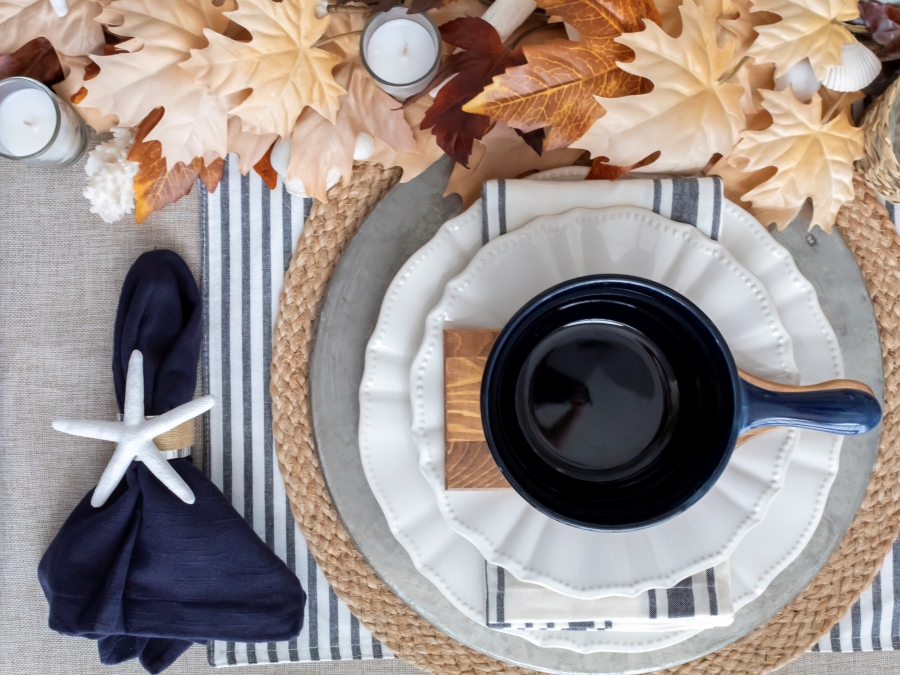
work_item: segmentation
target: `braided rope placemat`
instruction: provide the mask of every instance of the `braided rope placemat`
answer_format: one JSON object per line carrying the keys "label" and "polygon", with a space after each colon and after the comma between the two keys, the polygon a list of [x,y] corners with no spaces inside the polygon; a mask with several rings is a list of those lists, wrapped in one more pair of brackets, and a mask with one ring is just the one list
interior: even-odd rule
{"label": "braided rope placemat", "polygon": [[[292,509],[309,548],[336,593],[375,636],[405,660],[432,673],[534,673],[476,652],[437,630],[394,595],[359,553],[338,517],[319,467],[311,426],[309,400],[309,365],[317,317],[330,277],[341,254],[378,200],[397,182],[400,170],[357,162],[348,187],[337,186],[330,190],[328,203],[315,202],[286,276],[273,337],[271,380],[274,437],[279,463]],[[878,457],[860,509],[836,551],[804,591],[764,625],[725,648],[685,664],[662,671],[668,675],[760,674],[770,672],[802,654],[842,617],[864,589],[869,586],[896,537],[900,518],[900,450],[896,423],[900,398],[900,373],[897,366],[900,353],[900,239],[873,191],[855,178],[855,198],[838,213],[837,227],[861,268],[879,323],[885,367],[885,398],[884,427]]]}

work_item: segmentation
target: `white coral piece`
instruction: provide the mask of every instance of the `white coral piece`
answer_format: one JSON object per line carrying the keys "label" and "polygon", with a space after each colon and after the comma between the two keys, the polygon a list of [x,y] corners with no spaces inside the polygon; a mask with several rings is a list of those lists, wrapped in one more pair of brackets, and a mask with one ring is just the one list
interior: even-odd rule
{"label": "white coral piece", "polygon": [[133,212],[135,207],[135,195],[133,187],[133,180],[139,169],[139,163],[127,160],[127,156],[134,143],[134,129],[122,127],[112,127],[113,139],[97,146],[91,152],[84,168],[88,176],[87,185],[83,191],[83,196],[91,202],[90,212],[99,215],[106,223],[114,223],[127,214]]}

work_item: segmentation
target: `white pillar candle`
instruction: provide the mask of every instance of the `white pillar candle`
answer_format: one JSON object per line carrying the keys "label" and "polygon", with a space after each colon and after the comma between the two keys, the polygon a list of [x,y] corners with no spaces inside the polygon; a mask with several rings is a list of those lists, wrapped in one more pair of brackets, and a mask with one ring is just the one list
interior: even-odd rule
{"label": "white pillar candle", "polygon": [[373,15],[363,28],[360,47],[364,65],[377,84],[388,93],[401,100],[424,89],[437,71],[440,64],[442,43],[438,29],[424,14],[408,14],[404,7],[396,7],[387,12]]}
{"label": "white pillar candle", "polygon": [[436,53],[436,46],[429,32],[421,25],[407,19],[399,19],[385,23],[375,30],[367,46],[366,56],[370,68],[379,78],[391,84],[406,85],[414,82],[425,76],[433,65]]}
{"label": "white pillar candle", "polygon": [[20,89],[0,101],[0,143],[9,154],[20,157],[31,155],[40,151],[49,143],[56,129],[57,117],[56,109],[51,99],[42,91],[35,89]]}
{"label": "white pillar candle", "polygon": [[0,154],[4,157],[42,165],[64,166],[73,162],[82,154],[86,144],[86,130],[83,122],[76,112],[42,84],[28,78],[16,77],[0,81]]}

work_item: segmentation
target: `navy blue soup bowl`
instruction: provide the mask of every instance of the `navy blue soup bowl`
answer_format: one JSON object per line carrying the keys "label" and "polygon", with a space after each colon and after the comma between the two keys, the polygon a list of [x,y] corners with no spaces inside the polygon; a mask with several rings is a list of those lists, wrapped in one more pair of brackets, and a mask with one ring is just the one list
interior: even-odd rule
{"label": "navy blue soup bowl", "polygon": [[496,463],[515,490],[540,511],[560,521],[591,530],[629,530],[650,526],[677,515],[701,498],[721,475],[741,434],[757,428],[791,426],[845,434],[861,434],[879,425],[881,406],[870,392],[846,388],[787,393],[763,388],[742,379],[722,335],[702,310],[673,290],[645,279],[616,275],[581,277],[554,287],[530,301],[504,326],[488,358],[482,382],[481,413],[486,438]]}

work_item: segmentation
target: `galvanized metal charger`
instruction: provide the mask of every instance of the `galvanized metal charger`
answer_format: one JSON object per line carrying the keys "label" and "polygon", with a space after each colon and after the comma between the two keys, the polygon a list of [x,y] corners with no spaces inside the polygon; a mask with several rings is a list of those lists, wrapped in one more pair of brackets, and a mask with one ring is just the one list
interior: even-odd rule
{"label": "galvanized metal charger", "polygon": [[604,653],[588,655],[538,647],[519,638],[484,628],[461,615],[416,569],[390,531],[363,475],[357,443],[358,397],[365,345],[375,324],[385,290],[403,262],[460,209],[458,200],[441,198],[451,166],[445,161],[387,195],[363,224],[374,203],[397,181],[397,171],[366,164],[357,164],[349,186],[333,188],[328,203],[315,205],[286,277],[273,343],[272,379],[273,423],[277,453],[292,509],[313,553],[335,590],[362,622],[404,659],[434,673],[484,672],[629,673],[668,668],[670,673],[765,673],[800,655],[837,621],[873,578],[896,535],[900,516],[900,455],[895,415],[900,393],[898,326],[900,322],[900,241],[875,195],[858,180],[855,200],[844,207],[837,221],[842,238],[816,232],[810,240],[798,224],[775,237],[793,253],[801,270],[815,286],[825,312],[837,332],[848,376],[868,382],[885,398],[884,426],[880,441],[877,434],[845,440],[840,470],[820,525],[803,554],[773,582],[762,596],[742,610],[730,628],[707,631],[677,646],[643,654]]}

